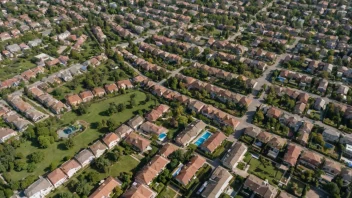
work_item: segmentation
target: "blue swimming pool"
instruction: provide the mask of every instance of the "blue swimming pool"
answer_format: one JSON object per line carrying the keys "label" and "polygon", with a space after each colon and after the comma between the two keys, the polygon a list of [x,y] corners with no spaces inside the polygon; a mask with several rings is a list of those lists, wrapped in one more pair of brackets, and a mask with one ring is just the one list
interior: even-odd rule
{"label": "blue swimming pool", "polygon": [[165,133],[161,133],[158,138],[161,142],[162,141],[166,138],[167,135]]}
{"label": "blue swimming pool", "polygon": [[205,142],[205,141],[213,134],[208,131],[205,131],[196,141],[194,144],[198,146],[199,146]]}
{"label": "blue swimming pool", "polygon": [[70,126],[64,129],[63,130],[65,134],[70,134],[76,131],[77,130],[74,126]]}

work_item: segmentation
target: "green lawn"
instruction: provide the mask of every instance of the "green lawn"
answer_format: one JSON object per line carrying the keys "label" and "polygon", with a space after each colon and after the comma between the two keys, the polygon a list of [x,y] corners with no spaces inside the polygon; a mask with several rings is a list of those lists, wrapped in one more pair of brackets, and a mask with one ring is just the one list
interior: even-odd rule
{"label": "green lawn", "polygon": [[[65,149],[62,142],[55,142],[49,147],[45,149],[40,149],[35,145],[28,141],[22,143],[20,147],[16,151],[17,153],[21,153],[26,156],[38,150],[43,152],[45,157],[44,161],[41,162],[36,165],[37,166],[33,173],[29,173],[25,171],[17,172],[13,170],[9,174],[14,182],[23,179],[29,175],[33,175],[38,176],[43,174],[48,170],[46,170],[52,162],[59,165],[63,162],[63,158],[66,156],[72,157],[72,156],[83,148],[85,148],[91,143],[100,138],[104,134],[93,128],[88,128],[85,132],[80,133],[73,137],[74,145],[69,151]],[[63,120],[63,125],[66,125],[77,120],[82,120],[86,121],[91,124],[97,122],[101,121],[103,119],[107,120],[111,118],[117,123],[122,123],[128,120],[133,116],[134,116],[133,112],[137,110],[149,110],[150,105],[154,105],[153,100],[143,105],[138,105],[131,109],[126,109],[121,113],[114,114],[110,117],[101,113],[109,108],[109,103],[113,102],[120,103],[127,103],[130,99],[131,94],[136,94],[136,104],[139,104],[140,101],[144,101],[146,97],[145,93],[138,91],[134,90],[124,95],[121,95],[104,100],[98,102],[91,105],[88,109],[89,113],[81,116],[77,116],[74,112],[69,112],[63,115],[61,119]],[[63,126],[56,125],[52,127],[55,129],[61,128]]]}
{"label": "green lawn", "polygon": [[0,65],[0,80],[4,80],[12,77],[16,75],[20,74],[25,71],[32,68],[36,67],[37,66],[29,61],[29,60],[21,58],[17,58],[19,59],[9,60],[7,60],[3,61]]}
{"label": "green lawn", "polygon": [[174,198],[176,196],[176,192],[172,189],[168,187],[166,187],[158,196],[158,198]]}
{"label": "green lawn", "polygon": [[249,161],[250,167],[247,173],[251,173],[257,176],[262,179],[268,179],[268,181],[272,184],[276,183],[272,181],[274,180],[274,179],[278,181],[280,180],[283,174],[283,172],[274,166],[274,165],[270,160],[268,164],[263,164],[261,161],[254,158],[251,158],[250,163]]}
{"label": "green lawn", "polygon": [[55,197],[58,193],[65,192],[69,191],[69,189],[65,186],[71,181],[77,179],[78,176],[86,172],[86,173],[91,172],[95,172],[99,173],[99,180],[102,180],[108,177],[108,176],[117,177],[119,176],[121,172],[130,172],[135,168],[138,166],[139,162],[130,156],[126,155],[119,157],[119,161],[115,163],[110,167],[110,171],[106,173],[102,173],[97,171],[89,166],[90,167],[88,167],[82,171],[81,171],[73,177],[62,186],[57,189],[48,196],[49,197]]}

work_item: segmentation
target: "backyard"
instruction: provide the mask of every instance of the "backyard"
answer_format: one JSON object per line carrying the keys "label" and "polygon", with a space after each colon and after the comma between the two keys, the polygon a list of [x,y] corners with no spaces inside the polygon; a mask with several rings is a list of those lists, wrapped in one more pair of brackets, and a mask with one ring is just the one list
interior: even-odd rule
{"label": "backyard", "polygon": [[176,196],[176,192],[172,189],[170,187],[166,187],[158,196],[158,197],[163,198],[174,198]]}
{"label": "backyard", "polygon": [[[104,119],[112,119],[116,123],[123,123],[132,117],[135,111],[142,110],[148,110],[151,105],[154,105],[154,101],[150,101],[143,105],[137,105],[146,99],[145,93],[138,91],[131,91],[130,93],[109,98],[90,105],[88,108],[88,113],[80,116],[73,112],[69,112],[63,115],[61,119],[64,122],[60,126],[57,124],[51,127],[56,130],[77,120],[83,120],[87,122],[91,125],[87,130],[72,137],[74,144],[74,146],[68,150],[65,147],[62,141],[55,142],[45,149],[40,149],[35,143],[28,141],[23,142],[19,148],[17,148],[16,153],[21,153],[25,156],[37,151],[41,151],[46,156],[44,160],[36,165],[36,167],[32,173],[29,173],[25,171],[17,172],[12,170],[9,174],[12,181],[18,181],[30,175],[38,176],[43,174],[48,171],[48,167],[52,164],[59,165],[64,162],[64,158],[67,157],[71,158],[76,153],[83,148],[86,148],[89,144],[98,139],[104,134],[95,128],[96,123]],[[121,113],[114,114],[111,116],[106,116],[103,112],[109,108],[109,103],[113,102],[120,103],[128,103],[131,94],[135,94],[136,106],[130,109],[126,109]]]}
{"label": "backyard", "polygon": [[283,174],[283,171],[275,167],[274,162],[270,161],[272,160],[265,159],[261,160],[253,158],[252,157],[249,163],[250,167],[249,168],[248,173],[253,174],[257,176],[262,179],[266,179],[272,184],[277,184],[280,180]]}

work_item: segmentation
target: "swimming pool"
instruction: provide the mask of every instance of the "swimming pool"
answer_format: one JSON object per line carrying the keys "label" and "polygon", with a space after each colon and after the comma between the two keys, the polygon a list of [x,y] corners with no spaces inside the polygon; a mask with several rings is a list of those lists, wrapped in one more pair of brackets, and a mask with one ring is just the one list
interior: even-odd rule
{"label": "swimming pool", "polygon": [[165,133],[161,133],[158,138],[161,142],[162,141],[166,138],[167,135]]}
{"label": "swimming pool", "polygon": [[194,144],[198,146],[199,146],[205,142],[205,141],[213,134],[208,131],[205,131],[196,141]]}
{"label": "swimming pool", "polygon": [[64,129],[63,130],[64,133],[69,135],[69,134],[73,133],[77,130],[74,126],[70,126]]}

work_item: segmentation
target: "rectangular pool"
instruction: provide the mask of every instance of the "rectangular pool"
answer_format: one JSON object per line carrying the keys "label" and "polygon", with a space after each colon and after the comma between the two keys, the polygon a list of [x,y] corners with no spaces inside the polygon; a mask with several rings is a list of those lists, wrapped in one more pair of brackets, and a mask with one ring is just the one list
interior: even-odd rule
{"label": "rectangular pool", "polygon": [[205,131],[196,141],[194,144],[198,146],[199,146],[205,142],[210,136],[211,138],[212,133],[208,132],[210,131]]}
{"label": "rectangular pool", "polygon": [[164,133],[161,133],[158,138],[161,142],[162,141],[168,136]]}

